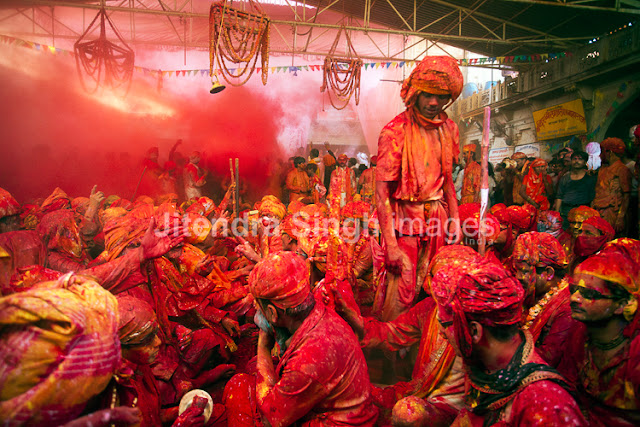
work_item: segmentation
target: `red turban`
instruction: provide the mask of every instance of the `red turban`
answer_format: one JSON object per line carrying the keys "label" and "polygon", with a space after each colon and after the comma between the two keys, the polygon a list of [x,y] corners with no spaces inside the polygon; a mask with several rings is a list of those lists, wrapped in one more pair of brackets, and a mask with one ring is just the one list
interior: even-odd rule
{"label": "red turban", "polygon": [[[480,203],[469,203],[460,205],[459,210],[460,225],[465,237],[475,240],[479,238],[480,218]],[[487,213],[485,220],[485,238],[490,245],[497,238],[500,233],[500,224],[496,218],[491,213]]]}
{"label": "red turban", "polygon": [[299,200],[295,200],[290,202],[287,208],[287,213],[290,214],[294,214],[298,212],[305,206],[307,206]]}
{"label": "red turban", "polygon": [[624,154],[626,149],[624,142],[619,138],[611,137],[606,139],[600,143],[601,148],[611,151],[617,154]]}
{"label": "red turban", "polygon": [[45,215],[37,227],[37,231],[48,250],[56,250],[70,255],[75,258],[80,258],[82,254],[82,244],[80,234],[74,218],[74,214],[71,210],[63,209],[51,212]]}
{"label": "red turban", "polygon": [[476,259],[480,256],[475,250],[467,246],[455,244],[457,245],[448,245],[440,248],[430,262],[428,268],[427,277],[423,285],[424,290],[429,294],[431,294],[430,286],[432,277],[443,267],[449,265],[461,265],[465,264],[469,261]]}
{"label": "red turban", "polygon": [[118,334],[121,344],[127,346],[144,344],[158,329],[158,324],[154,310],[146,301],[128,295],[126,296],[118,297],[118,311],[119,317]]}
{"label": "red turban", "polygon": [[9,192],[1,188],[0,189],[0,219],[8,216],[12,216],[21,213],[20,205],[13,197]]}
{"label": "red turban", "polygon": [[625,319],[632,322],[625,329],[625,336],[632,336],[637,329],[640,317],[636,316],[638,299],[640,298],[640,241],[628,238],[620,238],[610,242],[598,253],[588,258],[576,267],[574,274],[587,274],[618,285],[631,294],[635,299],[636,305],[631,304],[626,307],[624,313]]}
{"label": "red turban", "polygon": [[522,159],[526,159],[527,157],[525,153],[521,152],[516,152],[512,154],[511,159],[513,160]]}
{"label": "red turban", "polygon": [[557,239],[550,234],[539,232],[530,232],[520,235],[516,240],[513,251],[513,259],[523,261],[537,267],[544,267],[549,266],[559,269],[563,269],[567,267],[569,261],[566,253],[564,249]]}
{"label": "red turban", "polygon": [[477,149],[477,144],[468,144],[463,147],[463,152],[467,152],[467,151],[475,153]]}
{"label": "red turban", "polygon": [[124,216],[112,218],[104,224],[105,244],[105,250],[101,256],[107,261],[115,259],[128,247],[140,244],[145,233],[149,225],[149,220],[137,218],[129,214]]}
{"label": "red turban", "polygon": [[61,209],[68,209],[71,205],[71,200],[64,191],[57,187],[52,194],[43,202],[41,206],[41,210],[42,214],[55,211]]}
{"label": "red turban", "polygon": [[606,243],[613,239],[615,235],[615,231],[609,222],[600,217],[593,216],[583,221],[581,230],[591,232],[588,234],[582,234],[577,237],[574,247],[574,251],[576,255],[584,257],[592,255],[599,251]]}
{"label": "red turban", "polygon": [[463,84],[463,76],[458,66],[457,60],[447,56],[427,56],[419,63],[409,76],[403,83],[401,91],[401,96],[406,106],[410,107],[414,105],[420,92],[424,92],[442,95],[447,94],[451,96],[451,102],[455,101],[459,96],[462,90]]}
{"label": "red turban", "polygon": [[340,154],[337,158],[338,161],[341,161],[348,160],[349,157],[345,154]]}
{"label": "red turban", "polygon": [[532,169],[536,167],[543,166],[547,166],[547,162],[544,159],[538,158],[531,162],[530,167]]}
{"label": "red turban", "polygon": [[280,251],[269,255],[256,264],[248,279],[250,293],[257,299],[266,299],[278,308],[283,309],[295,307],[304,302],[310,293],[309,274],[308,266],[302,257],[292,252]]}
{"label": "red turban", "polygon": [[640,123],[639,125],[635,125],[637,126],[635,127],[633,135],[637,138],[640,138]]}
{"label": "red turban", "polygon": [[372,164],[377,164],[378,157],[379,156],[375,155],[371,157],[370,162]]}
{"label": "red turban", "polygon": [[517,227],[524,232],[531,230],[534,225],[537,225],[537,209],[531,205],[527,204],[527,205],[520,206],[514,205],[507,208],[508,213],[506,213],[512,224]]}
{"label": "red turban", "polygon": [[571,209],[568,214],[568,218],[569,222],[583,222],[587,219],[595,216],[600,217],[599,212],[592,208],[587,206],[578,206],[578,207]]}
{"label": "red turban", "polygon": [[364,215],[369,213],[371,205],[369,203],[362,201],[353,201],[348,203],[342,208],[341,213],[342,218],[354,218],[363,219]]}
{"label": "red turban", "polygon": [[478,258],[463,265],[448,265],[443,267],[434,277],[432,281],[432,293],[438,305],[438,311],[451,315],[456,340],[463,355],[468,358],[471,354],[472,344],[468,321],[474,321],[490,326],[518,324],[521,320],[524,291],[520,282],[510,275],[503,266],[483,258]]}
{"label": "red turban", "polygon": [[598,253],[590,257],[582,263],[577,266],[574,274],[582,273],[586,273],[617,284],[621,286],[636,298],[640,297],[640,241],[628,238],[620,238],[606,244],[604,248]]}

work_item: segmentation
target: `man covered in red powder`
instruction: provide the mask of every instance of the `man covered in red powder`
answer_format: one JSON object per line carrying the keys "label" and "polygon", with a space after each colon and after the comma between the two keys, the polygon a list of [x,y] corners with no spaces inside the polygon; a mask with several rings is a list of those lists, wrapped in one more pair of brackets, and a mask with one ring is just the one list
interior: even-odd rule
{"label": "man covered in red powder", "polygon": [[392,320],[412,306],[416,295],[417,272],[423,268],[435,254],[438,248],[444,245],[447,237],[454,243],[460,239],[460,227],[456,195],[452,175],[452,164],[458,160],[459,133],[457,125],[442,111],[459,96],[463,85],[463,77],[456,60],[449,57],[435,56],[424,58],[403,83],[401,95],[407,108],[384,127],[379,137],[376,191],[376,200],[382,234],[386,245],[387,292],[383,310],[383,320]]}
{"label": "man covered in red powder", "polygon": [[202,188],[206,183],[207,171],[200,168],[199,163],[201,159],[201,155],[198,151],[194,151],[189,158],[189,162],[184,169],[184,177],[185,195],[186,199],[198,198],[202,196]]}
{"label": "man covered in red powder", "polygon": [[589,420],[593,426],[636,426],[640,424],[640,337],[638,325],[640,318],[637,311],[640,288],[640,242],[629,238],[622,238],[610,242],[602,250],[579,265],[574,272],[571,299],[572,317],[583,323],[587,328],[576,330],[570,341],[559,369],[570,381],[575,382],[584,408],[589,412]]}
{"label": "man covered in red powder", "polygon": [[480,201],[481,173],[481,167],[475,160],[475,156],[477,145],[475,144],[469,144],[463,147],[463,154],[465,163],[465,167],[463,175],[463,180],[461,192],[461,199],[460,204],[472,203]]}
{"label": "man covered in red powder", "polygon": [[452,426],[510,425],[519,426],[583,426],[587,425],[575,401],[566,389],[567,385],[562,377],[542,359],[535,349],[531,335],[520,328],[524,292],[521,284],[501,266],[484,259],[479,259],[463,265],[449,265],[444,267],[434,276],[431,286],[437,305],[439,323],[442,330],[458,355],[462,357],[467,371],[465,400],[467,406],[458,416]]}
{"label": "man covered in red powder", "polygon": [[520,189],[521,189],[527,165],[527,157],[525,153],[521,152],[515,152],[510,158],[516,162],[515,172],[513,171],[512,203],[516,205],[523,205],[525,202],[521,195]]}
{"label": "man covered in red powder", "polygon": [[376,176],[377,156],[375,155],[370,158],[370,167],[364,171],[363,171],[358,180],[359,193],[362,197],[363,201],[370,203],[372,202],[373,196],[375,189]]}
{"label": "man covered in red powder", "polygon": [[545,160],[538,158],[530,164],[528,173],[524,176],[520,190],[520,195],[526,202],[543,211],[550,209],[550,203],[549,199],[553,196],[553,184],[551,178],[546,174],[547,164]]}
{"label": "man covered in red powder", "polygon": [[341,208],[351,201],[354,193],[355,183],[355,178],[353,169],[347,165],[349,159],[346,154],[340,154],[337,159],[337,166],[332,173],[331,178],[329,192],[329,197],[339,199]]}
{"label": "man covered in red powder", "polygon": [[286,178],[286,188],[289,192],[289,201],[298,201],[302,199],[308,198],[311,193],[311,186],[309,177],[306,171],[306,166],[305,159],[299,156],[294,158],[293,162],[294,168],[289,171]]}
{"label": "man covered in red powder", "polygon": [[[392,409],[398,400],[408,396],[414,396],[427,400],[423,405],[430,417],[429,426],[449,426],[463,405],[462,397],[464,392],[463,373],[461,359],[456,357],[453,348],[440,332],[436,316],[436,302],[429,295],[391,322],[382,322],[372,317],[362,316],[350,288],[339,284],[332,292],[337,310],[355,331],[363,348],[377,348],[389,351],[397,351],[417,344],[418,350],[413,369],[411,381],[407,382],[401,381],[383,388],[374,387],[374,402],[381,410],[381,425],[386,425]],[[452,245],[441,248],[430,264],[424,291],[430,292],[428,285],[430,277],[446,265],[460,265],[471,261],[479,257],[478,253],[469,247],[460,245]]]}
{"label": "man covered in red powder", "polygon": [[[230,427],[261,425],[261,419],[272,426],[286,426],[297,422],[300,426],[374,426],[378,414],[371,397],[371,388],[366,363],[357,339],[350,327],[336,313],[314,298],[309,285],[309,273],[305,260],[291,252],[278,252],[270,255],[256,265],[249,277],[249,288],[257,303],[256,321],[261,327],[258,342],[256,379],[244,374],[237,375],[226,385],[224,397]],[[276,368],[271,355],[277,339],[281,356]]]}
{"label": "man covered in red powder", "polygon": [[609,222],[618,234],[622,233],[626,227],[625,220],[627,216],[631,187],[631,173],[622,161],[625,151],[625,146],[623,141],[618,138],[608,138],[601,142],[601,154],[603,165],[599,170],[596,185],[595,197],[592,203],[592,207],[600,213],[601,217]]}
{"label": "man covered in red powder", "polygon": [[539,353],[547,363],[554,367],[558,365],[563,353],[567,339],[571,333],[580,324],[571,318],[571,310],[569,304],[570,295],[568,281],[565,277],[568,264],[568,258],[562,246],[554,237],[547,233],[535,232],[529,232],[519,236],[515,244],[513,254],[513,264],[516,271],[516,277],[522,285],[525,291],[524,307],[525,311],[523,328],[530,332]]}

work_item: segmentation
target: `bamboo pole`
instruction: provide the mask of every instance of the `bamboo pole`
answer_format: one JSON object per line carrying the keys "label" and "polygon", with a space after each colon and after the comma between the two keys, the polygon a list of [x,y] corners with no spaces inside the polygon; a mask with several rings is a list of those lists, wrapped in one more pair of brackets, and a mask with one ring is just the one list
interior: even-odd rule
{"label": "bamboo pole", "polygon": [[[235,174],[233,164],[233,159],[231,158],[229,159],[230,177],[230,185],[236,182]],[[232,197],[232,201],[233,217],[237,218],[238,213],[236,209],[237,209],[236,196],[236,192],[234,189]]]}
{"label": "bamboo pole", "polygon": [[237,214],[238,216],[240,212],[239,209],[239,159],[235,158],[235,210]]}
{"label": "bamboo pole", "polygon": [[490,119],[491,111],[489,106],[484,107],[484,119],[481,152],[481,168],[482,172],[481,179],[481,189],[480,191],[481,199],[479,233],[479,244],[478,246],[480,255],[484,257],[486,249],[485,220],[488,207],[488,195],[489,191],[488,178],[488,155],[489,147]]}

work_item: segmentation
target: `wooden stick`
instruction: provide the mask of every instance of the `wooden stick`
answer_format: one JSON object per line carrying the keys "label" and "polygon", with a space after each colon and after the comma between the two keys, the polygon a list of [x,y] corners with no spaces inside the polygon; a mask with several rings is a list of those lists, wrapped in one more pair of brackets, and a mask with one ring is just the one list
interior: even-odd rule
{"label": "wooden stick", "polygon": [[479,228],[479,255],[484,256],[486,251],[485,220],[488,207],[488,195],[489,191],[488,178],[488,157],[489,145],[490,119],[491,111],[489,106],[484,107],[484,116],[483,133],[481,149],[481,166],[482,170],[481,181],[481,188],[480,192],[481,196],[480,221]]}
{"label": "wooden stick", "polygon": [[237,157],[235,160],[235,210],[237,214],[238,216],[239,214],[239,164],[239,160]]}
{"label": "wooden stick", "polygon": [[[230,181],[230,185],[236,182],[233,164],[233,159],[231,158],[229,159],[230,175],[231,179]],[[237,204],[236,201],[236,191],[234,190],[232,195],[233,217],[237,218],[238,213],[236,209]]]}

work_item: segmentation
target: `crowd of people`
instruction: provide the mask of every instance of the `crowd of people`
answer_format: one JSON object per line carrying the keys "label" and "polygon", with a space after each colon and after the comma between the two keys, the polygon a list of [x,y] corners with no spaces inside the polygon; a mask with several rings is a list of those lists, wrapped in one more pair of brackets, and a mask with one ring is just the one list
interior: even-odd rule
{"label": "crowd of people", "polygon": [[160,168],[157,148],[148,150],[135,200],[104,194],[95,186],[88,197],[71,197],[58,187],[41,202],[20,204],[8,191],[0,188],[0,420],[4,425],[281,426],[478,426],[499,425],[630,426],[640,424],[640,241],[629,238],[632,183],[637,172],[623,162],[626,146],[620,138],[607,138],[582,150],[562,149],[551,163],[517,152],[497,165],[490,181],[490,207],[482,213],[482,174],[476,145],[460,146],[457,126],[444,112],[462,91],[463,79],[455,59],[427,56],[404,82],[400,93],[407,109],[387,124],[380,135],[377,155],[360,168],[345,155],[313,148],[307,157],[293,157],[278,179],[278,189],[253,202],[229,180],[218,205],[206,192],[207,174],[196,151],[182,165],[172,159]]}

